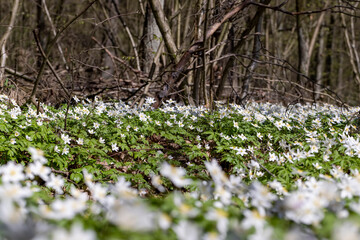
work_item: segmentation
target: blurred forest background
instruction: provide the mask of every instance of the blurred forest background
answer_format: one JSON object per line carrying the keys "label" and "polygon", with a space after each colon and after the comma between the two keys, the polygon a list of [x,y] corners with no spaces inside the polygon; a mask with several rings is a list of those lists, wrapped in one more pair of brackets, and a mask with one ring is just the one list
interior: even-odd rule
{"label": "blurred forest background", "polygon": [[56,104],[69,102],[74,95],[83,98],[99,97],[105,100],[120,100],[131,103],[143,103],[147,97],[155,97],[157,107],[168,98],[187,104],[213,106],[214,100],[242,104],[248,101],[267,101],[288,104],[308,102],[323,102],[344,105],[360,105],[360,1],[350,0],[97,0],[0,0],[0,92],[16,99],[19,104],[41,101]]}

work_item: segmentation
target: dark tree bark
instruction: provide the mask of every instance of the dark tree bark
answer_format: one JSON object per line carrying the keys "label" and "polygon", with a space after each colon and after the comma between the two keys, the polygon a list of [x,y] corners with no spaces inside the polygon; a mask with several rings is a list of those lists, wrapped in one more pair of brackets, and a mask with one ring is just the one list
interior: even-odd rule
{"label": "dark tree bark", "polygon": [[258,62],[261,49],[261,41],[260,39],[262,32],[263,15],[261,15],[258,20],[255,29],[255,33],[253,47],[252,58],[250,63],[246,70],[246,74],[244,79],[243,80],[242,89],[240,97],[240,101],[243,102],[245,101],[249,93],[249,90],[250,84],[253,74]]}
{"label": "dark tree bark", "polygon": [[[296,15],[296,27],[298,42],[298,72],[308,76],[309,72],[309,66],[310,62],[309,57],[309,41],[304,24],[303,17],[299,15]],[[296,0],[296,10],[297,12],[301,12],[303,10],[303,6],[306,4],[306,0]],[[301,75],[299,74],[298,73],[297,78],[298,83],[301,83]]]}

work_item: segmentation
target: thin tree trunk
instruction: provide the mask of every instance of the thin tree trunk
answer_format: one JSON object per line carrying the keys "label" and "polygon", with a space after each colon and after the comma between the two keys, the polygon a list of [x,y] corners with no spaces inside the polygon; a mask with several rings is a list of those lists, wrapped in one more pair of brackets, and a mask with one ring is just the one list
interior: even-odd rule
{"label": "thin tree trunk", "polygon": [[[318,20],[316,24],[316,26],[311,39],[309,47],[309,51],[308,56],[309,54],[309,61],[311,58],[312,54],[315,47],[315,44],[317,39],[319,35],[320,29],[322,29],[322,27],[325,17],[326,11],[323,11],[320,15]],[[327,0],[325,5],[324,8],[328,7],[329,3],[330,3],[329,0]]]}
{"label": "thin tree trunk", "polygon": [[123,19],[116,2],[114,1],[116,0],[112,0],[112,2],[114,6],[116,12],[118,16],[118,18],[125,29],[130,41],[132,47],[134,52],[136,63],[137,68],[140,72],[141,71],[140,62],[138,53],[137,48],[137,44],[136,44],[132,34],[129,28],[126,23]]}
{"label": "thin tree trunk", "polygon": [[19,5],[20,0],[15,0],[13,5],[11,17],[10,22],[4,35],[3,36],[0,40],[0,88],[3,88],[5,79],[4,76],[5,69],[7,56],[6,49],[6,44],[9,37],[12,29],[13,29],[18,11]]}
{"label": "thin tree trunk", "polygon": [[[54,37],[56,36],[56,27],[54,25],[48,9],[46,4],[46,0],[39,0],[41,1],[47,17],[48,17],[49,22],[53,33]],[[69,69],[69,66],[68,68],[67,63],[61,46],[59,42],[57,42],[57,46],[60,54],[61,56],[61,58],[67,69]],[[41,40],[41,36],[39,32],[38,34],[40,38],[40,42]],[[42,48],[44,48],[44,44],[41,44]],[[37,28],[41,29],[40,27]]]}
{"label": "thin tree trunk", "polygon": [[357,57],[356,51],[356,47],[354,46],[351,38],[347,28],[345,17],[342,13],[341,16],[341,18],[345,36],[345,40],[348,48],[351,66],[352,66],[356,81],[360,84],[360,68],[358,68]]}
{"label": "thin tree trunk", "polygon": [[321,85],[322,87],[323,82],[323,80],[322,82],[324,68],[325,60],[324,52],[325,48],[325,39],[326,37],[325,32],[325,28],[323,27],[322,26],[319,32],[319,44],[317,58],[316,77],[315,86],[314,91],[315,89],[315,101],[318,101],[320,97]]}
{"label": "thin tree trunk", "polygon": [[[43,10],[43,5],[44,1],[42,0],[37,0],[36,3],[36,27],[38,31],[38,34],[40,41],[41,46],[44,48],[46,42],[44,38],[45,38],[44,33],[45,28],[45,24]],[[36,64],[38,68],[41,66],[41,58],[37,58],[37,60]]]}
{"label": "thin tree trunk", "polygon": [[[249,35],[252,30],[257,24],[261,15],[262,15],[265,10],[265,8],[261,7],[259,7],[254,17],[251,19],[246,28],[242,33],[239,40],[234,49],[234,53],[238,52],[243,45],[245,41],[245,37]],[[223,71],[222,76],[217,89],[216,92],[215,99],[219,99],[221,96],[223,92],[225,85],[226,81],[228,78],[230,71],[234,64],[235,59],[234,57],[230,57],[225,66]],[[272,1],[270,0],[266,0],[262,1],[262,3],[267,5]]]}
{"label": "thin tree trunk", "polygon": [[262,27],[263,15],[261,15],[259,19],[255,28],[255,32],[253,48],[252,57],[251,61],[248,67],[247,68],[245,77],[243,80],[242,91],[240,97],[240,101],[243,103],[248,96],[249,92],[249,88],[253,73],[257,65],[257,61],[258,61],[261,49],[261,45],[260,36],[262,32]]}
{"label": "thin tree trunk", "polygon": [[[161,42],[161,33],[155,19],[150,7],[147,3],[145,18],[143,44],[144,48],[143,52],[144,54],[144,72],[149,73],[152,66],[153,61],[155,54],[158,50]],[[160,0],[160,4],[163,10],[164,4],[164,0]]]}
{"label": "thin tree trunk", "polygon": [[170,27],[169,22],[166,18],[161,4],[159,0],[149,0],[150,5],[156,21],[161,33],[163,38],[165,42],[166,47],[170,53],[170,57],[175,60],[177,58],[177,54],[178,50],[175,43]]}
{"label": "thin tree trunk", "polygon": [[[309,47],[308,38],[305,32],[305,29],[303,25],[303,20],[302,20],[300,15],[296,15],[296,26],[298,42],[298,72],[303,74],[307,76],[309,73],[310,60],[309,59]],[[296,11],[298,12],[302,11],[302,4],[306,4],[306,0],[296,0]],[[297,74],[297,83],[302,83],[301,74]]]}

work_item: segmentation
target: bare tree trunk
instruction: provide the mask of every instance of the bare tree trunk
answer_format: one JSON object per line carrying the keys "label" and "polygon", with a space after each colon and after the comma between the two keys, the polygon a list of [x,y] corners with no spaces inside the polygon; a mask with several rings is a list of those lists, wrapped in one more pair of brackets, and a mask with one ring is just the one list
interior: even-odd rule
{"label": "bare tree trunk", "polygon": [[326,37],[325,32],[325,28],[323,27],[321,27],[319,34],[319,44],[317,58],[316,76],[315,85],[315,89],[314,87],[315,93],[315,101],[318,101],[320,97],[321,85],[323,84],[322,77],[323,79],[323,74],[325,61],[325,57],[324,53],[325,47],[325,39]]}
{"label": "bare tree trunk", "polygon": [[[308,37],[305,30],[303,22],[300,15],[296,15],[296,24],[298,43],[298,72],[303,74],[307,76],[309,73],[310,60],[309,51],[309,46]],[[296,0],[296,11],[298,12],[302,11],[302,4],[306,4],[306,0]],[[301,75],[297,73],[297,79],[298,83],[301,83]]]}
{"label": "bare tree trunk", "polygon": [[[56,35],[56,30],[55,25],[54,25],[48,9],[45,0],[39,0],[41,1],[47,17],[48,17],[49,22],[52,29],[52,31],[55,38]],[[68,68],[67,63],[61,46],[59,42],[57,42],[57,45],[59,52],[61,56],[61,58],[67,69],[69,69],[69,66]],[[43,43],[41,44],[42,48],[44,48],[44,44]],[[39,31],[40,40],[41,42],[41,35]],[[38,28],[39,29],[41,29],[39,25]],[[39,64],[38,67],[40,66]]]}
{"label": "bare tree trunk", "polygon": [[[322,27],[325,17],[326,12],[324,10],[320,15],[318,20],[316,24],[316,26],[311,39],[309,47],[309,54],[308,52],[309,57],[309,61],[310,61],[315,45],[315,43],[318,37],[320,30]],[[325,5],[324,8],[328,7],[329,3],[329,0],[327,0]]]}
{"label": "bare tree trunk", "polygon": [[[147,3],[145,18],[143,36],[144,41],[143,39],[144,51],[143,49],[145,63],[144,61],[144,72],[149,73],[151,68],[154,57],[160,45],[161,41],[161,33],[155,19],[150,7]],[[160,3],[162,10],[164,6],[164,0],[159,0]]]}
{"label": "bare tree trunk", "polygon": [[134,52],[136,62],[137,70],[141,70],[140,66],[140,62],[138,53],[137,49],[137,45],[134,40],[133,36],[129,28],[126,23],[122,17],[122,16],[115,0],[112,0],[113,5],[118,16],[117,16],[123,26],[124,27],[127,34],[129,38],[132,48]]}
{"label": "bare tree trunk", "polygon": [[[252,30],[257,24],[261,15],[262,15],[265,10],[265,8],[261,7],[259,7],[254,17],[251,19],[246,28],[242,33],[239,40],[234,49],[234,52],[238,52],[243,45],[245,41],[245,37],[249,35]],[[221,96],[223,92],[225,85],[227,79],[228,79],[230,71],[234,65],[235,59],[234,57],[230,57],[225,66],[223,72],[221,79],[218,85],[218,87],[216,91],[215,99],[219,99]],[[263,0],[261,4],[268,4],[272,1],[270,0]]]}
{"label": "bare tree trunk", "polygon": [[166,47],[170,53],[170,57],[173,59],[176,59],[178,50],[175,43],[169,24],[169,22],[166,18],[161,4],[159,0],[149,0],[150,5],[156,21],[161,33],[163,38],[165,42]]}
{"label": "bare tree trunk", "polygon": [[[359,57],[357,53],[356,47],[354,43],[354,42],[353,38],[352,40],[350,34],[347,28],[346,22],[344,14],[341,14],[341,18],[345,36],[345,40],[348,48],[351,66],[352,66],[354,74],[355,74],[356,81],[360,84],[360,62],[358,61]],[[352,29],[351,30],[352,33],[356,30]],[[353,24],[351,24],[351,27],[353,27]]]}
{"label": "bare tree trunk", "polygon": [[255,28],[255,32],[253,48],[252,57],[251,61],[248,67],[247,68],[245,78],[243,79],[242,92],[241,90],[240,100],[242,103],[246,99],[249,93],[249,87],[251,79],[252,79],[253,73],[257,65],[257,61],[258,61],[261,49],[261,45],[260,36],[262,32],[262,28],[263,16],[262,14],[259,19]]}
{"label": "bare tree trunk", "polygon": [[[38,31],[38,34],[42,48],[44,48],[45,44],[45,35],[44,37],[45,24],[43,10],[43,5],[44,1],[42,0],[37,0],[36,3],[36,27]],[[41,59],[39,58],[37,58],[37,64],[36,62],[38,69],[41,65]]]}
{"label": "bare tree trunk", "polygon": [[6,43],[10,35],[11,31],[14,26],[18,10],[19,6],[19,0],[15,0],[13,5],[11,17],[10,22],[7,29],[5,33],[0,40],[0,84],[0,88],[3,88],[5,79],[4,76],[7,55],[6,50]]}
{"label": "bare tree trunk", "polygon": [[[200,59],[196,59],[195,66],[194,64],[195,77],[193,83],[193,97],[194,101],[197,106],[200,104],[201,98],[201,73],[197,68],[197,66],[201,65]],[[198,15],[196,20],[197,24],[195,30],[195,38],[197,39],[199,39],[204,36],[202,34],[203,32],[201,28],[201,24],[203,19],[203,11],[200,11],[202,12]],[[198,0],[196,4],[196,9],[201,9],[202,7],[203,0]]]}

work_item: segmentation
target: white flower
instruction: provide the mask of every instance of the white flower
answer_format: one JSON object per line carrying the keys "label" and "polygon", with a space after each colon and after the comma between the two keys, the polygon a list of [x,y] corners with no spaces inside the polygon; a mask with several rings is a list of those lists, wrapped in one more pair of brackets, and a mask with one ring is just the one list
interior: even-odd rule
{"label": "white flower", "polygon": [[359,184],[355,179],[345,178],[338,184],[339,189],[340,187],[341,192],[340,194],[341,198],[347,198],[351,199],[354,195],[359,196],[360,194],[360,188]]}
{"label": "white flower", "polygon": [[139,231],[148,231],[154,229],[156,222],[155,214],[151,211],[143,204],[138,201],[131,203],[122,203],[119,201],[115,201],[107,213],[107,218],[113,223],[120,228],[136,232]]}
{"label": "white flower", "polygon": [[188,221],[183,220],[181,221],[180,221],[178,225],[174,226],[173,229],[176,234],[178,239],[181,240],[196,240],[200,239],[200,236],[201,232],[200,228],[196,226],[197,225]]}
{"label": "white flower", "polygon": [[257,229],[255,233],[249,236],[248,240],[270,240],[275,239],[272,236],[273,232],[272,228],[268,227],[263,228]]}
{"label": "white flower", "polygon": [[66,229],[59,228],[52,232],[52,240],[65,240],[63,239],[72,240],[97,240],[95,232],[92,230],[84,230],[82,226],[78,224],[73,224],[70,230],[71,231],[64,230]]}
{"label": "white flower", "polygon": [[16,143],[16,139],[12,138],[10,139],[10,143],[14,145]]}
{"label": "white flower", "polygon": [[29,167],[30,172],[34,175],[40,176],[44,181],[47,181],[51,172],[51,170],[50,168],[43,165],[42,164],[41,162],[37,161],[33,162],[35,163],[30,163],[28,169]]}
{"label": "white flower", "polygon": [[76,200],[71,198],[67,198],[63,200],[59,199],[57,199],[52,202],[50,206],[51,211],[47,216],[45,215],[44,217],[50,218],[55,220],[70,219],[74,218],[77,213],[74,208],[73,208],[75,204],[73,204],[74,201],[78,201]]}
{"label": "white flower", "polygon": [[189,179],[185,179],[184,177],[186,173],[185,169],[172,166],[165,162],[161,165],[160,173],[164,176],[168,178],[172,181],[175,186],[179,187],[183,187],[190,184],[192,181]]}
{"label": "white flower", "polygon": [[2,181],[5,182],[17,182],[25,179],[25,176],[23,172],[24,168],[23,166],[19,164],[16,164],[12,161],[11,161],[7,163],[7,164],[0,167],[0,172],[2,175]]}
{"label": "white flower", "polygon": [[102,144],[106,143],[105,142],[105,140],[101,137],[100,136],[99,142]]}
{"label": "white flower", "polygon": [[284,121],[276,121],[274,124],[279,130],[283,127],[286,125],[282,122]]}
{"label": "white flower", "polygon": [[266,222],[265,220],[265,216],[260,214],[257,210],[253,210],[251,211],[246,209],[243,213],[245,217],[241,224],[244,229],[246,230],[252,228],[250,227],[255,227],[255,229],[261,229],[265,226]]}
{"label": "white flower", "polygon": [[269,161],[271,161],[272,162],[277,161],[278,158],[275,153],[270,153],[269,156]]}
{"label": "white flower", "polygon": [[27,213],[26,209],[22,206],[17,206],[11,201],[2,201],[0,205],[0,213],[1,211],[0,217],[0,221],[13,228],[17,228],[19,229],[23,224],[26,218],[26,213]]}
{"label": "white flower", "polygon": [[225,210],[218,208],[214,209],[212,209],[206,214],[206,218],[210,220],[215,220],[217,223],[217,228],[218,230],[222,235],[226,233],[228,229],[228,225],[229,221],[228,218],[228,214]]}
{"label": "white flower", "polygon": [[331,239],[338,240],[344,240],[342,239],[351,240],[356,240],[360,239],[360,230],[359,225],[352,222],[347,221],[345,222],[344,222],[339,225],[335,226],[334,230],[333,231],[333,238]]}
{"label": "white flower", "polygon": [[240,134],[242,135],[239,135],[239,138],[243,141],[247,139],[247,138],[244,134]]}
{"label": "white flower", "polygon": [[82,138],[80,138],[76,141],[78,145],[83,145],[84,141]]}
{"label": "white flower", "polygon": [[224,205],[229,205],[231,202],[231,196],[232,198],[231,192],[227,190],[221,185],[217,185],[215,186],[214,197],[215,199],[219,199]]}
{"label": "white flower", "polygon": [[46,183],[46,186],[54,189],[57,193],[62,194],[63,192],[62,188],[64,185],[64,179],[60,176],[56,176],[52,173]]}
{"label": "white flower", "polygon": [[62,155],[65,155],[69,153],[69,148],[66,146],[63,148]]}
{"label": "white flower", "polygon": [[268,188],[264,186],[260,183],[256,181],[252,183],[251,188],[249,194],[251,198],[251,204],[255,207],[257,207],[260,212],[264,211],[264,209],[272,207],[271,202],[277,199],[276,195],[270,192]]}
{"label": "white flower", "polygon": [[145,100],[146,104],[151,105],[151,104],[155,103],[155,99],[151,97],[147,97]]}
{"label": "white flower", "polygon": [[97,184],[93,184],[90,188],[91,193],[93,198],[101,203],[105,202],[108,191],[106,187],[104,187],[99,183],[95,183]]}
{"label": "white flower", "polygon": [[85,169],[83,169],[84,182],[85,182],[88,187],[91,187],[93,184],[93,180],[92,182],[93,177],[92,174],[88,173],[89,172]]}
{"label": "white flower", "polygon": [[64,142],[64,144],[70,144],[70,142],[71,138],[67,135],[65,134],[61,134],[61,138]]}
{"label": "white flower", "polygon": [[160,215],[159,213],[158,219],[158,223],[160,228],[164,230],[168,229],[171,225],[172,221],[171,217],[167,214],[165,213],[161,213]]}
{"label": "white flower", "polygon": [[146,122],[147,120],[147,115],[143,113],[140,113],[139,116],[140,121]]}
{"label": "white flower", "polygon": [[39,161],[39,162],[44,164],[47,163],[47,159],[44,156],[44,152],[42,150],[34,148],[35,147],[29,147],[28,149],[29,153],[30,151],[31,157],[34,161]]}
{"label": "white flower", "polygon": [[228,179],[225,174],[222,170],[220,166],[218,164],[216,160],[212,160],[211,162],[205,162],[205,166],[206,168],[209,172],[216,185],[222,185],[227,183],[228,181]]}
{"label": "white flower", "polygon": [[151,182],[153,186],[157,188],[160,192],[164,192],[165,190],[164,186],[162,185],[162,181],[160,176],[152,174],[151,177]]}
{"label": "white flower", "polygon": [[134,200],[137,196],[138,193],[136,189],[131,188],[131,183],[127,181],[126,180],[124,177],[119,177],[118,180],[115,185],[112,185],[112,194],[114,194],[117,196],[118,196],[124,200]]}
{"label": "white flower", "polygon": [[315,168],[319,170],[320,169],[322,169],[322,167],[317,161],[316,163],[312,163],[312,164]]}
{"label": "white flower", "polygon": [[315,145],[311,145],[310,148],[310,153],[317,153],[319,150],[317,146]]}
{"label": "white flower", "polygon": [[93,124],[94,129],[98,129],[100,125],[99,123],[95,122]]}
{"label": "white flower", "polygon": [[74,96],[73,98],[76,103],[78,103],[80,100],[76,97],[78,96]]}
{"label": "white flower", "polygon": [[56,145],[55,144],[54,150],[56,153],[60,153],[60,150],[58,146]]}
{"label": "white flower", "polygon": [[19,201],[31,196],[33,192],[28,187],[24,186],[24,187],[19,184],[21,183],[9,183],[7,182],[0,185],[0,196],[1,202],[10,201],[10,202],[15,201]]}
{"label": "white flower", "polygon": [[118,152],[119,148],[117,145],[117,143],[112,143],[111,145],[112,151]]}
{"label": "white flower", "polygon": [[236,152],[237,150],[236,154],[239,155],[243,156],[247,154],[246,149],[242,148],[236,148]]}

